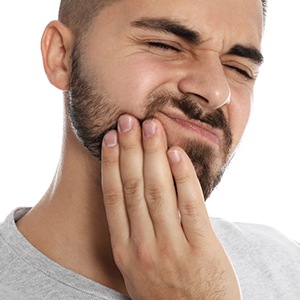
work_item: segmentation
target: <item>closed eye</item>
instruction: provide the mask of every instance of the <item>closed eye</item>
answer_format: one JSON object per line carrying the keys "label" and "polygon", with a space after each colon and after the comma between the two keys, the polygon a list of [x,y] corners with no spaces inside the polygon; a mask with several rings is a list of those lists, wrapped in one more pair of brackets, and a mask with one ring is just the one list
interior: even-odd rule
{"label": "closed eye", "polygon": [[180,52],[181,50],[173,46],[166,43],[161,42],[151,41],[152,42],[147,42],[147,43],[151,49],[151,47],[159,48],[163,50],[169,50],[177,52]]}
{"label": "closed eye", "polygon": [[251,74],[250,75],[248,71],[247,73],[247,71],[235,66],[229,65],[225,65],[225,67],[226,67],[238,73],[238,74],[243,76],[243,78],[244,76],[246,80],[253,80],[254,78]]}

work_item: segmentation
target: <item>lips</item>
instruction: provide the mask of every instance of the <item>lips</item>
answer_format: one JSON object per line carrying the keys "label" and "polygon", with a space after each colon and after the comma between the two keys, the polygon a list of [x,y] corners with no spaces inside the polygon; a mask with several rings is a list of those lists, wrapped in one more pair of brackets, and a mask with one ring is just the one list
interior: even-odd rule
{"label": "lips", "polygon": [[182,128],[195,134],[216,145],[220,144],[221,135],[221,131],[218,129],[216,129],[209,125],[203,122],[195,120],[188,119],[186,116],[177,114],[173,114],[161,112],[163,119],[167,118]]}

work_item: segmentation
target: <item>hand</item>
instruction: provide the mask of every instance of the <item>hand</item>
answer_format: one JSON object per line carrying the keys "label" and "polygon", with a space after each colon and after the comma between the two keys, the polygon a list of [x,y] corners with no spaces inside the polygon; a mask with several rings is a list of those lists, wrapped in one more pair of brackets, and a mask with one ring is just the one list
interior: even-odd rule
{"label": "hand", "polygon": [[238,281],[230,261],[212,228],[203,199],[202,191],[193,166],[186,153],[179,147],[167,148],[166,136],[162,124],[156,119],[144,121],[141,128],[138,120],[128,115],[120,116],[118,124],[118,131],[110,131],[103,140],[102,155],[102,185],[104,201],[111,238],[111,243],[115,261],[123,276],[130,298],[139,300],[156,299],[228,299],[232,300],[241,299]]}

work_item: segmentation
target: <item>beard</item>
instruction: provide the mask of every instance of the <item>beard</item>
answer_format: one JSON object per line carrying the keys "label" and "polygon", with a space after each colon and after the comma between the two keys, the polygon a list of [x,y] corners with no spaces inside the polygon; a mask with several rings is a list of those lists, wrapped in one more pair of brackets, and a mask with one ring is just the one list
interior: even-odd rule
{"label": "beard", "polygon": [[[75,47],[72,54],[72,69],[67,96],[67,100],[69,116],[72,128],[75,135],[79,140],[89,151],[92,155],[101,160],[101,147],[103,138],[108,131],[117,128],[117,121],[120,115],[128,113],[113,102],[106,91],[99,76],[95,76],[91,70],[83,65],[79,47]],[[193,140],[183,137],[183,143],[180,145],[185,151],[193,163],[199,182],[200,182],[205,200],[209,197],[214,188],[218,185],[229,161],[230,152],[232,144],[232,134],[224,113],[221,109],[205,113],[198,102],[185,95],[178,96],[166,91],[151,93],[146,101],[145,113],[140,122],[154,117],[157,112],[164,108],[169,107],[178,109],[192,120],[197,120],[219,129],[223,130],[223,137],[220,147],[221,150],[219,154],[210,146],[199,141]],[[167,135],[168,147],[175,146],[170,143]]]}

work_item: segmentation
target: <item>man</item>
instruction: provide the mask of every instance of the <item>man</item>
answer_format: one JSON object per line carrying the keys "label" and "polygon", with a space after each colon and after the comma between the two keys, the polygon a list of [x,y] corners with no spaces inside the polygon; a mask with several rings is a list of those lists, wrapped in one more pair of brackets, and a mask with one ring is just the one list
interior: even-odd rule
{"label": "man", "polygon": [[75,1],[61,0],[59,20],[48,24],[42,39],[42,49],[45,72],[53,85],[65,92],[65,125],[62,155],[58,170],[46,194],[34,208],[17,210],[0,226],[0,299],[128,299],[256,299],[300,299],[300,247],[268,228],[244,224],[231,224],[221,220],[209,220],[204,202],[218,183],[240,140],[249,117],[252,94],[259,67],[263,60],[260,50],[263,24],[264,3],[260,0],[191,0],[187,1],[127,0],[112,1],[106,0]]}

